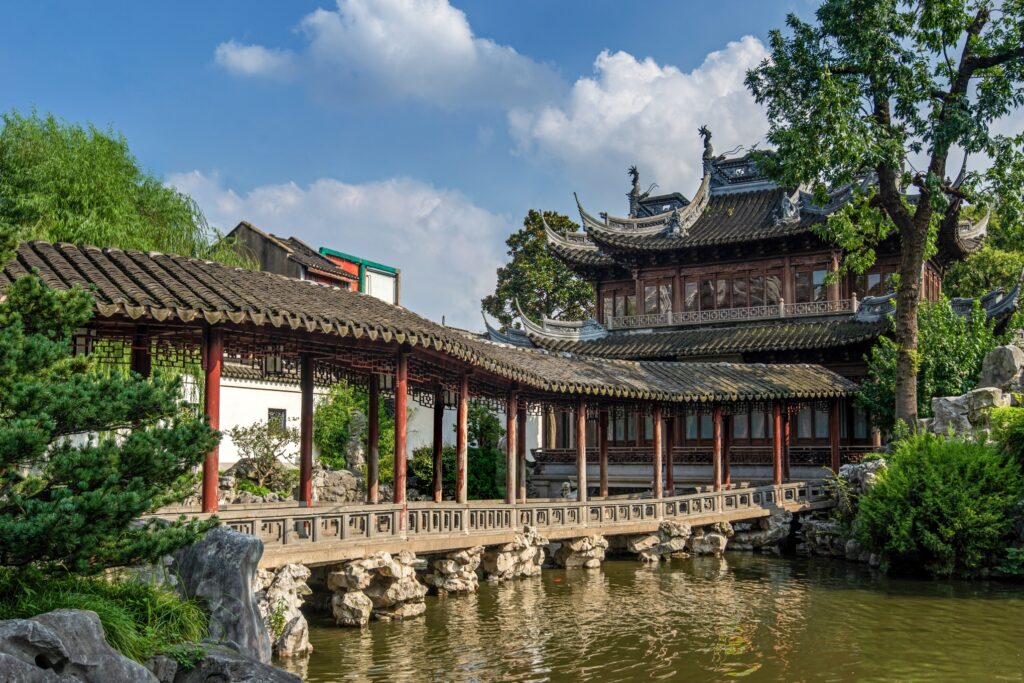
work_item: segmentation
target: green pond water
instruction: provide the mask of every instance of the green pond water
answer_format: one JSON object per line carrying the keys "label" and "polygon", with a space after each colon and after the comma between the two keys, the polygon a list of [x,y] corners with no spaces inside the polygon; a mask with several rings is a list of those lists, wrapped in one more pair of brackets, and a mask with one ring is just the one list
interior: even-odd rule
{"label": "green pond water", "polygon": [[311,622],[311,641],[316,651],[308,658],[278,663],[312,681],[734,681],[1024,681],[1024,585],[993,582],[943,582],[887,578],[860,566],[829,560],[781,558],[735,553],[725,557],[676,560],[649,569],[633,561],[607,561],[601,570],[546,570],[540,577],[494,586],[483,583],[478,594],[445,598],[428,597],[426,616],[404,622],[374,623],[362,630],[337,627],[327,620]]}

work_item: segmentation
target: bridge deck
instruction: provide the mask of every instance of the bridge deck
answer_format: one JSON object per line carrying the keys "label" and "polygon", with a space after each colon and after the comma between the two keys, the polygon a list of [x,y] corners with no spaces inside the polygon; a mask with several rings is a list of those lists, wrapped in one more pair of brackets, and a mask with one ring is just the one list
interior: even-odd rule
{"label": "bridge deck", "polygon": [[298,507],[293,505],[226,510],[217,515],[230,528],[260,537],[266,546],[261,565],[268,568],[296,561],[308,565],[328,564],[363,557],[376,552],[408,550],[418,554],[440,553],[480,545],[493,545],[511,542],[515,533],[525,526],[533,526],[552,541],[600,533],[609,536],[652,532],[666,519],[700,526],[723,521],[743,521],[768,516],[773,510],[784,509],[795,512],[832,507],[833,501],[827,488],[821,482],[796,482],[775,486],[743,488],[654,499],[613,497],[580,503],[560,499],[514,504],[481,500],[467,504],[423,502],[395,504]]}

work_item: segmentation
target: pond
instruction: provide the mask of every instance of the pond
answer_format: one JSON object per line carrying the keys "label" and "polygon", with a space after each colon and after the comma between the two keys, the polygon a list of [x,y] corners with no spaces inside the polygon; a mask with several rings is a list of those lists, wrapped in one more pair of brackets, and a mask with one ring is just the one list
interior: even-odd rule
{"label": "pond", "polygon": [[1024,681],[1024,585],[995,582],[942,582],[884,577],[863,566],[831,560],[730,553],[724,558],[677,559],[651,568],[628,560],[608,560],[600,570],[547,570],[539,577],[493,586],[483,582],[477,595],[428,598],[426,616],[404,622],[374,623],[362,630],[337,627],[328,620],[312,621],[310,639],[316,650],[308,659],[280,663],[311,681],[726,681],[736,679],[782,681]]}

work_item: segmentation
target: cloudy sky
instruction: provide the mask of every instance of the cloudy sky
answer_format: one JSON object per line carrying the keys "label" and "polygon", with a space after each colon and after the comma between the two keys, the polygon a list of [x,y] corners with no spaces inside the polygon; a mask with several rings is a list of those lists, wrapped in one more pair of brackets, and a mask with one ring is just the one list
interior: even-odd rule
{"label": "cloudy sky", "polygon": [[0,6],[0,106],[38,110],[124,132],[142,164],[198,199],[212,225],[228,230],[243,218],[269,231],[359,255],[403,269],[403,304],[427,316],[479,328],[479,299],[493,289],[496,269],[505,259],[504,240],[531,207],[574,214],[574,190],[592,211],[626,212],[627,166],[638,164],[644,186],[656,181],[660,191],[694,193],[700,161],[698,125],[710,124],[717,151],[762,143],[767,122],[742,85],[745,72],[764,58],[767,33],[791,11],[810,18],[815,3],[803,0],[738,0],[625,3],[620,0],[354,0],[261,3],[225,0],[216,2],[4,3]]}

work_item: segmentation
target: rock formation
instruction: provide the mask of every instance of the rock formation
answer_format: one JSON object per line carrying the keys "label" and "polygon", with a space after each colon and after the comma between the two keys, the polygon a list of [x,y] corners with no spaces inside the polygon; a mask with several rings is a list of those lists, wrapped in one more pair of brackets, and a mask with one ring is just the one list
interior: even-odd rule
{"label": "rock formation", "polygon": [[642,562],[649,563],[654,563],[673,557],[686,557],[687,542],[693,533],[689,524],[671,521],[663,521],[655,533],[624,537],[624,548],[627,552],[637,555]]}
{"label": "rock formation", "polygon": [[327,586],[334,593],[332,600],[332,611],[338,625],[363,626],[372,618],[383,621],[407,618],[420,615],[425,611],[424,597],[428,589],[416,579],[416,557],[408,550],[393,556],[385,552],[377,553],[366,558],[344,563],[339,570],[328,573]]}
{"label": "rock formation", "polygon": [[696,528],[687,542],[687,550],[691,553],[697,555],[711,555],[719,557],[724,553],[730,538],[735,534],[729,522],[719,522],[710,526]]}
{"label": "rock formation", "polygon": [[520,532],[516,532],[512,542],[488,548],[483,555],[482,568],[489,581],[496,583],[512,579],[539,575],[545,558],[545,548],[549,542],[533,527],[527,526]]}
{"label": "rock formation", "polygon": [[0,621],[0,679],[14,683],[81,681],[88,683],[109,683],[114,681],[151,682],[155,683],[159,680],[145,667],[113,650],[106,642],[103,628],[96,613],[89,611],[61,609],[31,618]]}
{"label": "rock formation", "polygon": [[964,437],[986,439],[988,434],[990,409],[1017,404],[1017,396],[1024,392],[1024,351],[1013,344],[996,348],[985,356],[977,388],[959,396],[932,398],[932,409],[933,417],[922,421],[923,427],[937,434],[945,435],[951,432]]}
{"label": "rock formation", "polygon": [[481,545],[471,548],[450,553],[432,560],[429,566],[432,571],[425,575],[425,582],[436,589],[439,594],[477,592],[479,585],[479,578],[476,572],[481,563],[484,550]]}
{"label": "rock formation", "polygon": [[553,557],[554,561],[558,566],[569,569],[576,568],[599,568],[604,560],[609,543],[602,535],[593,535],[584,537],[563,540]]}
{"label": "rock formation", "polygon": [[312,650],[308,637],[308,624],[301,610],[304,596],[312,593],[306,582],[310,575],[310,570],[302,564],[288,564],[275,570],[258,569],[256,583],[257,591],[255,596],[258,609],[272,641],[273,653],[281,657],[286,657],[308,653]]}
{"label": "rock formation", "polygon": [[209,612],[209,641],[227,645],[244,655],[265,663],[271,660],[271,642],[256,604],[256,570],[263,551],[263,543],[256,537],[236,532],[226,527],[217,527],[209,532],[199,541],[178,551],[175,555],[175,570],[179,579],[179,591],[187,597],[200,599],[205,603]]}
{"label": "rock formation", "polygon": [[178,668],[173,679],[174,683],[301,683],[301,679],[296,675],[240,655],[229,648],[217,646],[208,646],[202,659],[189,669]]}
{"label": "rock formation", "polygon": [[734,533],[729,542],[729,548],[733,550],[762,550],[769,549],[777,552],[780,543],[786,540],[790,533],[793,514],[783,509],[779,509],[772,512],[769,516],[746,523],[737,523],[733,525]]}

